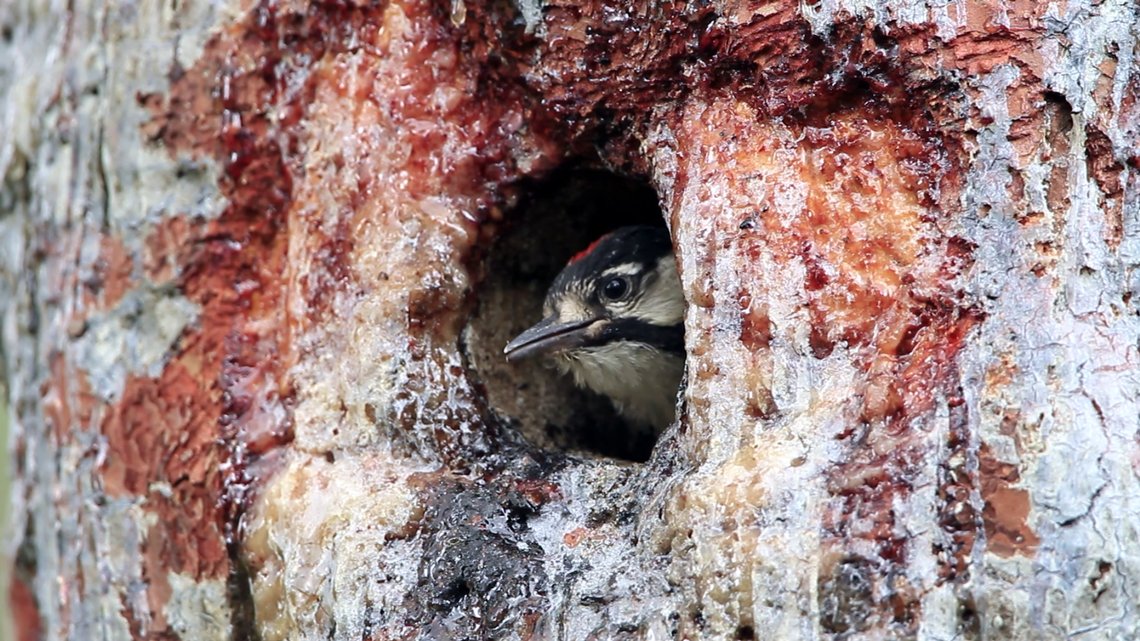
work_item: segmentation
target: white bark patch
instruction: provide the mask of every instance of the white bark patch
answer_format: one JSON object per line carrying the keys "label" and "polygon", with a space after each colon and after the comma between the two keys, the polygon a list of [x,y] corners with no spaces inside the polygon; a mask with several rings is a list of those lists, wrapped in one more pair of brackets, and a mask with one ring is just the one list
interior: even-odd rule
{"label": "white bark patch", "polygon": [[[216,218],[228,204],[218,190],[222,170],[215,161],[187,155],[172,159],[168,149],[145,140],[141,127],[155,116],[145,108],[116,109],[116,119],[101,122],[99,171],[106,197],[106,222],[112,232],[119,232],[131,255],[141,255],[147,235],[130,232],[145,224],[153,225],[169,218],[181,216],[199,220]],[[217,4],[191,2],[177,5],[178,11],[166,12],[162,4],[139,4],[132,9],[139,12],[138,20],[122,20],[115,14],[106,21],[107,39],[123,44],[103,53],[104,91],[120,100],[135,105],[137,95],[167,90],[168,84],[156,84],[153,69],[179,67],[191,69],[214,31],[208,28],[220,18]],[[152,28],[157,22],[173,31]]]}
{"label": "white bark patch", "polygon": [[231,638],[231,614],[225,581],[220,579],[200,580],[182,573],[170,572],[167,578],[172,591],[170,599],[163,609],[169,625],[182,639],[191,640],[209,641],[213,640],[224,641]]}
{"label": "white bark patch", "polygon": [[[1136,520],[1140,482],[1135,473],[1135,435],[1140,429],[1140,354],[1136,344],[1140,321],[1125,311],[1122,254],[1108,245],[1106,219],[1099,188],[1087,172],[1085,124],[1095,122],[1095,71],[1107,42],[1123,38],[1106,16],[1078,11],[1069,3],[1066,36],[1073,44],[1053,51],[1046,84],[1066,96],[1074,111],[1066,158],[1069,205],[1028,224],[1016,218],[1027,205],[1045,210],[1051,161],[1039,156],[1019,160],[1010,140],[1012,122],[1007,95],[1020,74],[1012,65],[999,67],[981,80],[978,106],[991,122],[979,132],[974,162],[963,198],[963,235],[978,245],[975,267],[964,285],[983,305],[987,318],[961,356],[964,379],[977,386],[967,391],[972,429],[999,463],[1015,465],[1020,477],[1010,490],[1029,494],[1030,511],[1024,523],[1041,539],[1038,545],[1008,557],[989,551],[975,558],[975,596],[983,606],[982,635],[1005,638],[1131,638],[1140,623],[1131,588],[1140,580],[1140,527]],[[1037,275],[1030,267],[1037,243],[1057,244],[1059,252],[1055,266]],[[924,632],[931,638],[944,638],[951,630],[937,629],[933,596],[924,603]],[[1027,203],[1011,200],[1008,187],[1013,170],[1026,178]],[[1120,248],[1136,242],[1139,230],[1126,226]],[[1008,372],[1008,380],[992,373]]]}
{"label": "white bark patch", "polygon": [[93,390],[105,401],[111,401],[121,395],[128,373],[155,378],[160,375],[168,354],[186,326],[192,322],[200,311],[196,305],[171,289],[145,285],[126,295],[115,308],[92,319],[78,346],[79,366],[85,370]]}
{"label": "white bark patch", "polygon": [[[76,557],[87,576],[98,576],[101,580],[84,595],[96,604],[93,608],[101,614],[98,618],[88,617],[72,623],[73,627],[65,638],[85,638],[129,641],[134,638],[130,629],[130,620],[145,626],[149,625],[151,615],[147,591],[148,586],[143,575],[145,562],[142,547],[148,531],[157,523],[157,515],[144,509],[142,500],[135,498],[110,500],[104,507],[89,510],[82,521],[90,524],[91,534],[88,540],[75,539],[60,557]],[[45,533],[44,542],[55,541],[55,533]],[[52,562],[59,563],[62,559],[56,557]]]}
{"label": "white bark patch", "polygon": [[342,456],[333,465],[321,457],[298,456],[268,485],[250,517],[245,553],[251,567],[253,594],[258,614],[258,623],[263,641],[345,639],[367,638],[371,607],[398,608],[417,581],[416,572],[423,549],[419,540],[399,535],[416,516],[413,490],[406,484],[409,474],[426,471],[389,465],[384,456]]}
{"label": "white bark patch", "polygon": [[[1085,0],[1076,2],[1058,3],[1051,6],[1046,18],[1046,26],[1057,31],[1044,42],[1051,46],[1048,51],[1055,62],[1047,67],[1044,81],[1047,87],[1063,94],[1073,107],[1074,113],[1083,113],[1092,118],[1105,106],[1098,106],[1094,92],[1103,73],[1100,66],[1109,56],[1109,51],[1115,51],[1111,56],[1115,60],[1111,111],[1104,117],[1115,117],[1119,111],[1124,90],[1130,78],[1135,37],[1131,32],[1136,27],[1135,0],[1117,0],[1102,3]],[[1114,127],[1105,127],[1105,131],[1121,133]]]}

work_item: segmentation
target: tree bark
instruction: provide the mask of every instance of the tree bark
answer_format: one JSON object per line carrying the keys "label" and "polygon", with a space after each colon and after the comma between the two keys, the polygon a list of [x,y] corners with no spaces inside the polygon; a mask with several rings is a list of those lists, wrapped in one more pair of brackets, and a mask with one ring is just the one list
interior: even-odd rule
{"label": "tree bark", "polygon": [[[0,309],[14,488],[5,552],[13,568],[10,601],[21,638],[340,639],[1133,639],[1140,628],[1140,84],[1140,10],[1133,1],[998,4],[994,2],[568,2],[191,2],[118,4],[79,0],[63,6],[21,1],[0,6]],[[604,407],[540,366],[515,368],[499,358],[505,338],[532,322],[550,273],[639,196],[615,174],[648,182],[673,236],[686,298],[687,373],[677,417],[644,462],[629,462]],[[600,207],[583,205],[588,189],[602,192]]]}

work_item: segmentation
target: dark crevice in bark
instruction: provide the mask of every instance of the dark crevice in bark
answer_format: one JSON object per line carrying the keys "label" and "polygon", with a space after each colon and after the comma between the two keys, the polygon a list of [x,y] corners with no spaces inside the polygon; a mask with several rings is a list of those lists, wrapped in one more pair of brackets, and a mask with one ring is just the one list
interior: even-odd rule
{"label": "dark crevice in bark", "polygon": [[548,582],[543,566],[544,551],[537,541],[529,523],[558,489],[546,480],[565,463],[565,459],[544,457],[541,453],[512,449],[504,454],[504,467],[483,483],[448,474],[422,475],[418,481],[424,487],[426,508],[419,530],[426,543],[415,589],[406,596],[406,625],[429,638],[496,638],[509,630],[532,629],[541,613],[550,609],[544,587]]}
{"label": "dark crevice in bark", "polygon": [[256,614],[251,589],[251,579],[248,567],[240,555],[240,547],[234,544],[230,544],[231,569],[227,581],[227,594],[231,610],[232,639],[236,641],[260,641],[261,637],[257,626]]}
{"label": "dark crevice in bark", "polygon": [[864,630],[874,623],[870,618],[874,612],[873,579],[870,575],[876,572],[869,567],[875,564],[874,560],[852,557],[839,562],[827,575],[821,575],[819,588],[820,618],[821,627],[824,631],[835,635],[841,639]]}

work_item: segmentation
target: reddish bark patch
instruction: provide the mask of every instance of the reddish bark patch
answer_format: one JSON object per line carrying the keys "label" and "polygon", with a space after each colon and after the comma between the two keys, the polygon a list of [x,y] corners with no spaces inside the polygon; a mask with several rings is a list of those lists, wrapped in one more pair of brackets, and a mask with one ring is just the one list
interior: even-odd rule
{"label": "reddish bark patch", "polygon": [[332,233],[326,235],[314,229],[311,236],[324,239],[313,253],[312,260],[313,269],[302,275],[300,282],[303,294],[307,300],[312,322],[328,311],[332,300],[338,292],[343,291],[353,278],[350,260],[353,244],[349,226],[351,216],[347,215],[339,217]]}
{"label": "reddish bark patch", "polygon": [[[535,134],[534,99],[514,79],[519,73],[487,39],[505,16],[475,4],[463,26],[455,27],[437,3],[410,1],[370,7],[364,26],[350,33],[321,35],[360,43],[348,51],[334,45],[314,54],[302,84],[311,98],[310,117],[303,124],[304,146],[289,157],[298,178],[290,213],[290,258],[296,296],[291,297],[291,331],[325,333],[333,343],[352,321],[327,315],[349,314],[358,304],[367,307],[379,300],[392,301],[385,313],[409,335],[399,351],[408,356],[401,370],[409,380],[380,420],[399,452],[431,445],[423,454],[461,466],[487,449],[485,436],[498,428],[483,419],[480,395],[464,383],[465,369],[444,360],[437,346],[454,346],[472,299],[472,273],[477,276],[481,244],[493,238],[493,221],[520,174],[542,171],[561,150]],[[357,353],[345,360],[351,369]],[[367,24],[380,20],[373,32]]]}
{"label": "reddish bark patch", "polygon": [[104,491],[113,496],[147,496],[146,507],[159,516],[143,542],[143,575],[148,584],[147,597],[151,613],[145,634],[161,636],[167,627],[161,610],[171,594],[166,576],[173,571],[204,579],[223,579],[229,575],[229,557],[224,537],[227,521],[223,493],[222,463],[228,456],[218,439],[217,418],[220,403],[209,372],[192,368],[199,357],[192,340],[188,350],[164,369],[159,379],[128,377],[121,402],[105,416],[101,428],[107,440],[107,458],[103,471]]}
{"label": "reddish bark patch", "polygon": [[[293,357],[281,294],[286,287],[287,212],[295,206],[294,161],[304,154],[299,125],[321,87],[347,87],[334,77],[312,73],[331,55],[379,42],[385,7],[318,4],[302,8],[263,2],[252,8],[246,19],[214,37],[191,69],[173,68],[169,92],[138,95],[138,102],[154,114],[142,132],[174,157],[213,158],[225,168],[218,188],[230,203],[218,219],[201,224],[177,217],[157,227],[147,239],[143,271],[154,279],[176,278],[184,294],[202,310],[159,380],[130,379],[122,402],[102,423],[110,445],[104,481],[110,493],[152,494],[151,506],[162,517],[148,539],[148,549],[164,550],[147,567],[148,576],[158,577],[170,569],[221,578],[228,570],[222,536],[229,535],[267,470],[259,463],[277,459],[275,452],[293,439],[288,413],[292,391],[284,374]],[[316,268],[299,279],[311,313],[318,314],[354,280],[349,261],[353,246],[353,211],[340,212],[336,228],[311,230],[313,237],[326,239],[314,254]],[[475,180],[495,184],[513,177],[514,168],[504,165],[509,150],[501,140],[468,164],[451,169],[450,180]],[[450,315],[465,301],[423,294],[412,301],[408,322],[439,330],[435,318]],[[435,41],[454,47],[456,33],[438,29],[426,34],[422,55],[431,56]],[[351,209],[359,207],[372,187],[367,171],[360,174]],[[388,97],[370,95],[374,85],[362,83],[358,105]],[[476,41],[475,65],[497,54]],[[413,121],[419,108],[410,100],[399,115]],[[465,116],[476,126],[487,116],[475,110]],[[173,568],[150,567],[174,553]],[[485,86],[493,99],[504,87],[490,81]],[[479,29],[479,20],[468,20],[468,30]],[[428,74],[416,80],[431,85]],[[427,150],[440,141],[425,140]],[[528,493],[543,493],[537,484]]]}
{"label": "reddish bark patch", "polygon": [[146,238],[142,256],[143,272],[147,279],[155,283],[165,283],[174,279],[188,261],[194,242],[203,236],[202,230],[193,228],[205,226],[204,221],[196,225],[183,216],[176,216],[162,220],[157,223]]}
{"label": "reddish bark patch", "polygon": [[55,352],[50,359],[51,369],[50,377],[41,387],[41,405],[46,427],[55,440],[56,446],[64,443],[69,437],[69,431],[76,425],[87,426],[91,424],[91,418],[97,401],[91,390],[86,378],[82,376],[74,376],[62,353]]}
{"label": "reddish bark patch", "polygon": [[512,487],[533,506],[538,507],[554,500],[558,500],[563,497],[559,486],[543,477],[536,478],[522,478],[515,481]]}
{"label": "reddish bark patch", "polygon": [[[895,87],[905,71],[895,67],[895,41],[855,21],[837,24],[832,35],[824,39],[815,36],[796,3],[789,2],[721,7],[699,3],[668,5],[650,2],[616,3],[599,0],[575,2],[560,0],[543,5],[548,47],[544,50],[537,69],[526,77],[529,84],[542,95],[543,103],[557,118],[567,120],[570,138],[596,145],[595,133],[603,133],[602,155],[609,163],[641,173],[650,170],[638,150],[637,132],[662,105],[675,104],[695,90],[730,90],[767,117],[774,118],[835,100],[835,95],[867,89],[878,92]],[[927,29],[908,34],[922,51],[934,50],[935,35]],[[507,43],[509,47],[525,50],[526,40]],[[938,100],[927,104],[937,110]]]}
{"label": "reddish bark patch", "polygon": [[114,307],[133,286],[132,274],[134,266],[133,258],[117,238],[105,235],[100,241],[100,253],[94,267],[95,275],[93,281],[87,283],[89,291],[97,292],[100,309],[109,309]]}
{"label": "reddish bark patch", "polygon": [[572,548],[577,547],[582,540],[591,534],[592,530],[583,527],[579,527],[563,535],[563,540],[566,546]]}
{"label": "reddish bark patch", "polygon": [[772,328],[767,308],[759,301],[754,302],[750,294],[746,292],[742,292],[739,297],[739,304],[741,311],[741,320],[740,341],[750,349],[755,350],[768,347],[771,339]]}
{"label": "reddish bark patch", "polygon": [[[929,426],[940,403],[962,406],[955,360],[979,315],[962,305],[957,280],[972,258],[972,246],[943,232],[960,181],[952,149],[922,108],[889,89],[878,97],[849,93],[829,102],[820,97],[806,116],[769,121],[735,95],[696,101],[678,129],[681,163],[673,188],[676,207],[692,218],[719,217],[703,250],[720,254],[735,251],[742,339],[761,371],[767,366],[763,350],[803,341],[801,323],[785,321],[773,328],[765,309],[799,299],[810,322],[809,347],[817,358],[834,358],[838,349],[863,373],[852,389],[846,417],[851,424],[836,437],[851,445],[847,460],[828,469],[828,490],[833,497],[822,516],[823,547],[835,564],[820,569],[821,608],[835,610],[824,626],[838,635],[870,626],[901,632],[914,629],[920,619],[922,592],[905,581],[914,545],[898,510],[906,510],[917,482],[924,482],[932,447]],[[938,533],[951,551],[944,561],[955,565],[970,550],[979,523],[967,514],[953,532]],[[705,359],[695,352],[697,384],[716,373],[704,371]],[[725,270],[712,268],[719,255],[704,263],[710,282]],[[763,376],[747,398],[763,400]],[[959,480],[968,495],[975,482],[968,475]],[[967,429],[960,409],[957,430]]]}
{"label": "reddish bark patch", "polygon": [[[980,524],[969,498],[977,486],[977,478],[970,473],[966,409],[960,395],[958,371],[954,363],[966,335],[978,320],[973,314],[948,308],[916,322],[925,329],[914,337],[914,348],[900,359],[901,370],[888,367],[873,375],[867,393],[881,396],[864,401],[891,405],[878,421],[864,423],[861,442],[848,461],[831,471],[831,490],[841,501],[825,518],[824,527],[840,550],[849,547],[851,539],[859,539],[877,552],[868,575],[875,586],[889,586],[909,563],[910,538],[896,511],[914,490],[914,482],[925,467],[931,445],[923,431],[912,428],[915,421],[929,418],[937,400],[945,397],[950,407],[949,455],[939,468],[940,524],[943,530],[934,547],[940,561],[939,580],[961,582],[969,579],[968,564]],[[874,602],[891,615],[893,623],[910,626],[918,621],[919,594],[885,587],[873,591],[873,595],[889,594],[888,600]]]}
{"label": "reddish bark patch", "polygon": [[1013,487],[1020,479],[1019,469],[1016,465],[999,461],[995,458],[991,449],[984,442],[978,454],[980,485],[980,490],[984,505],[982,514],[987,540],[986,550],[1005,558],[1017,555],[1033,557],[1041,540],[1027,522],[1031,506],[1029,494],[1026,490]]}
{"label": "reddish bark patch", "polygon": [[[166,524],[160,522],[149,528],[142,550],[144,561],[142,565],[142,577],[147,585],[146,597],[150,616],[146,619],[147,629],[143,631],[134,628],[142,623],[134,620],[132,632],[138,638],[147,638],[157,635],[161,637],[166,630],[167,624],[164,607],[169,602],[172,592],[167,570],[171,565],[166,555],[176,551],[168,546]],[[174,510],[176,517],[181,510]],[[223,560],[225,555],[223,550]]]}
{"label": "reddish bark patch", "polygon": [[984,74],[1002,65],[1012,64],[1023,68],[1024,72],[1036,80],[1041,78],[1044,65],[1036,43],[1048,29],[1044,19],[1049,8],[1046,4],[1022,0],[999,8],[990,4],[975,2],[966,6],[963,16],[960,4],[950,9],[950,19],[958,22],[957,36],[945,46],[929,23],[907,27],[897,36],[901,46],[917,64],[924,65],[931,71],[941,68],[958,70],[970,75]]}
{"label": "reddish bark patch", "polygon": [[1110,247],[1116,247],[1123,238],[1123,187],[1121,176],[1123,165],[1116,158],[1111,141],[1100,129],[1087,125],[1086,130],[1086,160],[1089,174],[1096,182],[1101,190],[1106,227],[1106,241]]}
{"label": "reddish bark patch", "polygon": [[[287,415],[290,391],[283,382],[281,353],[284,333],[280,296],[286,246],[282,225],[293,185],[278,140],[277,127],[297,115],[278,104],[279,66],[285,55],[273,12],[256,7],[246,22],[213,37],[193,69],[172,69],[169,93],[139,95],[139,102],[154,113],[142,132],[174,157],[209,158],[224,165],[219,188],[230,203],[218,219],[199,222],[176,216],[158,225],[147,238],[141,261],[143,274],[156,281],[175,279],[184,295],[200,307],[197,323],[187,331],[158,379],[129,377],[120,401],[105,414],[100,427],[108,442],[102,477],[105,491],[112,496],[144,496],[158,519],[146,536],[143,573],[149,584],[150,626],[137,634],[166,635],[161,609],[171,593],[165,579],[172,570],[202,579],[226,579],[230,573],[230,553],[226,546],[253,480],[245,475],[247,466],[292,437]],[[133,258],[118,260],[122,252],[107,251],[104,301],[120,297],[128,285]]]}
{"label": "reddish bark patch", "polygon": [[[954,239],[941,237],[933,224],[936,186],[945,188],[950,167],[938,140],[899,124],[907,119],[872,103],[791,127],[800,142],[791,153],[800,164],[789,171],[788,160],[770,146],[760,151],[776,177],[786,174],[787,184],[802,184],[807,196],[803,212],[777,212],[778,186],[772,186],[771,209],[741,224],[743,245],[749,263],[759,260],[763,251],[799,261],[805,268],[804,288],[812,321],[811,346],[817,357],[826,358],[840,341],[853,350],[869,373],[861,419],[869,424],[902,423],[929,410],[943,391],[931,382],[943,380],[939,371],[952,358],[974,317],[956,306],[953,281],[969,263],[969,248]],[[750,347],[764,347],[770,339],[762,291],[741,291],[742,337]]]}
{"label": "reddish bark patch", "polygon": [[11,622],[14,628],[18,641],[39,641],[42,637],[42,629],[40,612],[33,592],[30,586],[19,577],[13,576],[10,583],[8,597],[10,610],[12,618]]}
{"label": "reddish bark patch", "polygon": [[[230,444],[229,459],[232,476],[227,480],[230,497],[244,504],[256,480],[244,475],[243,469],[292,439],[291,426],[273,408],[289,406],[291,392],[283,375],[289,356],[280,297],[284,284],[286,210],[291,205],[293,186],[287,155],[298,151],[297,126],[313,96],[308,62],[333,51],[342,51],[352,43],[374,39],[382,6],[316,5],[304,12],[265,3],[254,7],[244,21],[212,39],[193,68],[172,70],[169,95],[141,94],[138,100],[155,114],[143,132],[173,155],[214,158],[225,167],[220,187],[230,204],[219,218],[197,228],[178,218],[155,230],[148,241],[145,267],[156,277],[180,271],[179,283],[187,297],[203,307],[197,330],[188,336],[178,361],[212,386],[196,392],[203,405],[197,412],[209,418],[200,427],[214,439],[220,433]],[[344,264],[352,241],[343,228],[321,261],[332,277],[311,282],[309,295],[317,304],[345,282]],[[134,489],[153,469],[112,468],[114,478]],[[182,252],[173,262],[169,253]]]}
{"label": "reddish bark patch", "polygon": [[112,496],[145,496],[152,490],[151,483],[187,484],[199,488],[191,492],[205,492],[199,497],[207,500],[219,490],[216,467],[222,456],[216,445],[217,394],[210,391],[212,379],[205,380],[206,390],[198,377],[203,372],[191,370],[181,361],[168,365],[159,379],[128,377],[121,402],[104,417],[101,428],[107,440],[109,455],[103,469],[104,491]]}

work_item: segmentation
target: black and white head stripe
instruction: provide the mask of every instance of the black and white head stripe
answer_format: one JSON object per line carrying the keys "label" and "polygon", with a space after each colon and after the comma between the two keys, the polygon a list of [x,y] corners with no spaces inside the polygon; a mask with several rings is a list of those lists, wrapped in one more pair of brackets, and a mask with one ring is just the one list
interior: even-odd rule
{"label": "black and white head stripe", "polygon": [[637,342],[664,352],[681,355],[685,354],[684,339],[684,329],[683,322],[669,325],[660,325],[633,318],[620,318],[610,321],[601,332],[584,343],[585,347],[598,346],[617,341]]}
{"label": "black and white head stripe", "polygon": [[667,230],[658,227],[632,226],[621,228],[603,237],[574,257],[552,285],[546,299],[546,314],[560,316],[564,321],[584,315],[598,320],[583,337],[583,347],[595,347],[623,341],[674,354],[684,354],[683,301],[676,275],[671,242]]}
{"label": "black and white head stripe", "polygon": [[632,289],[638,289],[639,280],[656,269],[661,258],[672,256],[672,243],[668,232],[665,228],[646,226],[629,226],[620,228],[600,238],[585,250],[574,256],[552,284],[548,292],[546,300],[548,306],[562,297],[569,289],[578,289],[590,303],[601,303],[603,281],[608,277],[623,276],[631,280]]}

